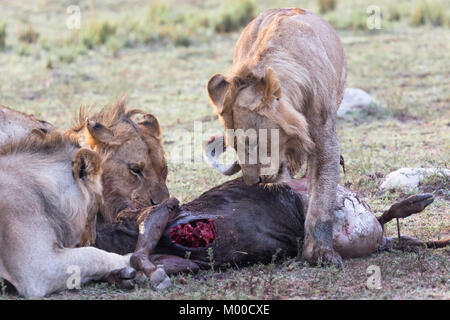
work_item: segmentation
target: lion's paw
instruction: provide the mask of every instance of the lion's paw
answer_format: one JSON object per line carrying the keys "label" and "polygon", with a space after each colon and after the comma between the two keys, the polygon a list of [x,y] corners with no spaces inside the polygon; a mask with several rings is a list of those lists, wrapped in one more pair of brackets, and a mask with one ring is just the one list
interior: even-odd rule
{"label": "lion's paw", "polygon": [[120,288],[125,289],[132,289],[135,287],[136,283],[136,271],[135,269],[130,267],[125,267],[127,268],[118,269],[111,272],[107,277],[107,281],[111,284],[115,285]]}
{"label": "lion's paw", "polygon": [[305,242],[303,253],[303,258],[311,264],[313,265],[326,266],[333,265],[339,269],[343,269],[344,265],[342,258],[334,249],[326,246],[322,246],[312,240],[307,241],[309,242]]}

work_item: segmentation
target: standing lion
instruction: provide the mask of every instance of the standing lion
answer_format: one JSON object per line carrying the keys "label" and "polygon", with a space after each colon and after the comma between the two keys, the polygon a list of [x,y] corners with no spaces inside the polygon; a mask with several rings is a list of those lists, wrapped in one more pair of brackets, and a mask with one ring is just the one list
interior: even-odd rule
{"label": "standing lion", "polygon": [[[334,249],[332,240],[333,216],[339,172],[340,149],[335,130],[336,113],[342,99],[346,76],[346,63],[343,49],[337,34],[330,25],[312,12],[297,8],[293,9],[272,9],[261,14],[244,29],[235,47],[233,64],[226,75],[216,74],[209,81],[207,86],[208,94],[226,129],[240,130],[246,132],[251,129],[257,129],[257,145],[245,142],[245,153],[238,153],[239,163],[245,182],[250,185],[261,183],[266,184],[276,184],[286,182],[288,178],[297,172],[305,160],[307,161],[307,176],[311,194],[305,224],[305,239],[303,245],[303,254],[306,259],[312,262],[320,261],[342,266],[342,259]],[[256,163],[246,162],[252,150],[261,148],[261,140],[265,139],[268,145],[272,146],[271,137],[262,137],[258,129],[279,130],[279,164],[271,174],[263,173],[264,163],[259,154]],[[236,148],[237,143],[227,135],[227,142]],[[269,156],[275,153],[272,147],[267,147]],[[236,170],[227,170],[232,173]]]}

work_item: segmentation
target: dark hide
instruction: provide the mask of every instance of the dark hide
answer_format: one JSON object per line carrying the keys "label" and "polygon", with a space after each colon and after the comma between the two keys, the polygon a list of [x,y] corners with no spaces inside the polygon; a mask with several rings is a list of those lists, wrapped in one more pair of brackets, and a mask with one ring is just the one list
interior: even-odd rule
{"label": "dark hide", "polygon": [[[225,264],[240,265],[244,263],[265,262],[270,261],[276,252],[278,257],[287,256],[296,256],[301,248],[304,228],[304,218],[302,202],[299,196],[288,187],[271,188],[245,185],[241,177],[211,189],[189,203],[179,206],[177,200],[172,198],[146,212],[146,217],[139,213],[127,212],[117,224],[99,226],[95,246],[105,250],[122,254],[134,251],[137,244],[136,252],[145,247],[155,247],[151,253],[156,255],[148,257],[147,251],[142,253],[144,259],[149,259],[156,264],[162,263],[166,265],[166,272],[179,268],[168,264],[180,265],[180,261],[176,257],[187,257],[201,266],[209,266],[212,261],[216,267]],[[215,239],[208,247],[190,248],[171,241],[170,236],[170,230],[175,226],[193,221],[206,219],[212,219],[215,232]],[[162,236],[156,245],[149,243],[155,240],[142,241],[142,245],[137,245],[138,223],[143,223],[143,230],[149,234],[157,233],[163,228]],[[149,223],[149,219],[152,215],[161,217]]]}
{"label": "dark hide", "polygon": [[[291,181],[290,186],[271,188],[246,185],[241,177],[227,182],[204,193],[195,200],[180,206],[177,199],[171,198],[156,206],[142,209],[130,209],[119,212],[117,223],[98,226],[95,246],[107,251],[123,254],[135,251],[130,260],[132,266],[150,276],[158,264],[162,264],[168,274],[190,271],[194,272],[201,268],[226,265],[230,266],[271,261],[276,253],[276,258],[300,256],[304,234],[304,213],[308,202],[306,179],[298,179]],[[211,223],[215,239],[206,247],[187,247],[179,244],[171,238],[171,230],[178,226],[184,226],[188,223],[195,227],[198,221]],[[422,194],[412,196],[396,203],[378,219],[381,225],[395,218],[405,218],[412,214],[420,212],[434,200],[432,194]],[[425,243],[414,239],[414,246],[420,245],[432,248],[449,245],[449,240]],[[350,192],[345,188],[342,192]]]}

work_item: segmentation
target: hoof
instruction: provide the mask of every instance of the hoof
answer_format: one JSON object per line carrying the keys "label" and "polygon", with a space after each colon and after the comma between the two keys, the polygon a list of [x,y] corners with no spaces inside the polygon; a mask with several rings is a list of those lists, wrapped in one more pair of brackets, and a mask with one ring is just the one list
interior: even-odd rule
{"label": "hoof", "polygon": [[433,195],[428,193],[429,194],[420,194],[411,196],[404,200],[394,205],[393,216],[395,218],[404,218],[416,213],[423,211],[426,207],[434,201]]}
{"label": "hoof", "polygon": [[165,269],[159,268],[151,274],[150,279],[150,283],[152,287],[156,290],[162,290],[166,289],[171,286],[171,281],[164,270]]}
{"label": "hoof", "polygon": [[396,250],[406,252],[413,252],[418,253],[422,249],[426,248],[426,244],[420,240],[407,236],[401,236],[400,239],[391,237],[387,237],[383,239],[384,244],[379,248],[379,251],[389,251]]}
{"label": "hoof", "polygon": [[150,277],[152,273],[156,270],[156,266],[149,261],[148,254],[144,251],[146,250],[138,250],[131,255],[130,261],[130,265],[134,268],[139,271],[142,271],[148,277]]}

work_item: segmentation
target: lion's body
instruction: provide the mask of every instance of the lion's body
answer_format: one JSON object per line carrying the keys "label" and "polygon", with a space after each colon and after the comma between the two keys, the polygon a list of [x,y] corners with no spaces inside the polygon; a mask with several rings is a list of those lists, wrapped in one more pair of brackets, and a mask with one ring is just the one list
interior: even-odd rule
{"label": "lion's body", "polygon": [[27,135],[34,129],[49,131],[53,130],[54,128],[50,123],[40,120],[31,115],[26,114],[12,109],[6,106],[0,105],[0,146],[10,141],[17,140]]}
{"label": "lion's body", "polygon": [[[270,146],[271,171],[267,174],[261,155],[256,164],[246,160],[251,150],[256,150],[250,142],[245,148],[246,154],[238,152],[239,163],[243,172],[244,181],[251,185],[260,183],[269,184],[286,182],[307,160],[307,172],[311,195],[305,225],[305,240],[303,254],[310,261],[316,260],[320,257],[324,260],[341,266],[342,260],[333,249],[332,237],[333,211],[339,174],[340,149],[335,130],[336,112],[342,99],[346,75],[346,63],[343,48],[335,31],[328,23],[313,13],[297,8],[290,9],[273,9],[262,13],[244,29],[235,47],[233,64],[225,75],[217,74],[210,79],[207,86],[209,95],[227,129],[248,131],[255,130],[261,135],[261,129],[280,132],[275,144],[267,138],[258,135],[257,145],[260,149],[266,147],[260,145],[261,141],[267,141]],[[227,130],[227,139],[236,145],[236,140],[229,139]]]}
{"label": "lion's body", "polygon": [[0,149],[0,278],[6,279],[17,289],[20,294],[29,297],[40,297],[52,292],[66,288],[66,281],[78,268],[81,284],[90,280],[103,278],[115,269],[127,267],[130,258],[109,253],[93,248],[75,248],[86,223],[87,214],[97,200],[96,195],[101,193],[99,158],[92,151],[81,149],[68,139],[57,133],[49,133],[44,137],[33,135],[25,139],[4,145]]}
{"label": "lion's body", "polygon": [[[94,207],[87,219],[86,227],[81,238],[81,245],[89,245],[95,241],[95,231],[98,211],[105,222],[113,222],[117,211],[134,204],[143,205],[157,204],[167,198],[169,194],[165,183],[167,176],[167,166],[164,151],[162,146],[161,129],[155,117],[135,109],[127,111],[123,98],[112,108],[106,107],[96,114],[89,114],[84,112],[84,108],[80,108],[80,113],[73,126],[64,134],[72,140],[76,141],[81,145],[97,152],[101,159],[102,166],[103,200],[98,202],[96,211]],[[51,124],[5,106],[0,105],[0,145],[15,141],[28,136],[32,133],[42,137],[47,133],[57,130]],[[140,173],[136,175],[130,171],[130,165],[138,166]],[[131,118],[137,114],[143,115],[138,123]]]}
{"label": "lion's body", "polygon": [[[264,77],[266,69],[270,67],[274,72],[281,88],[282,95],[281,100],[287,109],[293,108],[296,112],[298,117],[305,117],[307,125],[300,134],[304,140],[303,144],[306,150],[301,151],[310,151],[311,130],[321,129],[320,124],[337,111],[343,96],[346,76],[346,65],[344,53],[340,41],[332,27],[319,17],[309,12],[297,8],[295,9],[276,9],[267,11],[261,14],[246,27],[239,38],[234,51],[233,65],[230,70],[229,75],[235,77],[246,78],[249,73],[257,77]],[[281,115],[287,118],[276,119],[273,115],[266,114],[278,121],[290,122],[289,116],[294,113],[290,112]]]}

